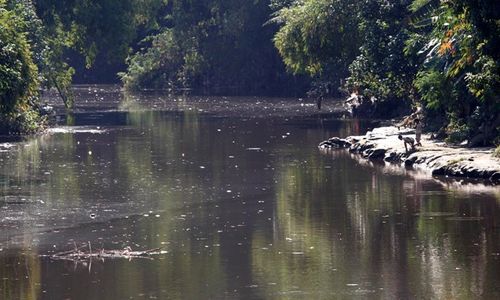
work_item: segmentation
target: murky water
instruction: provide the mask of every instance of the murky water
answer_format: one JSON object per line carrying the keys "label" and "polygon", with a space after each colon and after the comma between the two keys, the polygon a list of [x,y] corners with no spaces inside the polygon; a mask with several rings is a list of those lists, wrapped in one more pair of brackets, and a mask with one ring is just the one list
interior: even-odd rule
{"label": "murky water", "polygon": [[[316,114],[315,104],[295,99],[277,100],[250,98],[171,98],[155,95],[119,97],[116,90],[99,87],[80,87],[77,113],[60,120],[61,125],[48,133],[32,138],[0,153],[0,299],[333,299],[339,298],[384,299],[499,299],[500,292],[500,191],[498,187],[439,179],[399,167],[367,163],[345,152],[321,153],[315,146],[329,136],[362,133],[375,124],[359,121],[339,120],[329,113]],[[64,251],[89,241],[95,249],[150,249],[160,247],[167,252],[148,259],[118,259],[80,263],[55,261],[41,255]],[[334,105],[326,102],[325,111],[335,111]]]}

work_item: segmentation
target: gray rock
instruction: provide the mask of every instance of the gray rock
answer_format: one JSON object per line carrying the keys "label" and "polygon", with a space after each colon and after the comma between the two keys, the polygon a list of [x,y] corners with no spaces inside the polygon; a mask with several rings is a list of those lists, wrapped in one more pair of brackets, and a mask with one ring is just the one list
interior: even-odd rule
{"label": "gray rock", "polygon": [[348,141],[344,139],[341,139],[337,137],[334,137],[324,141],[319,144],[319,147],[323,149],[332,149],[345,148],[349,148],[351,145],[352,144]]}
{"label": "gray rock", "polygon": [[327,141],[336,147],[339,148],[348,148],[353,144],[345,139],[341,139],[337,137],[332,137],[334,138],[331,138]]}
{"label": "gray rock", "polygon": [[[393,127],[384,127],[382,128],[377,128],[363,136],[353,136],[343,139],[335,137],[321,143],[319,147],[330,148],[348,148],[349,152],[356,153],[367,159],[374,160],[382,159],[388,162],[421,168],[429,170],[434,175],[446,175],[460,177],[464,177],[485,179],[494,182],[500,182],[500,165],[499,160],[492,157],[491,154],[493,150],[489,148],[465,149],[460,149],[448,147],[443,143],[437,142],[431,142],[428,136],[425,140],[424,147],[419,147],[414,151],[407,153],[404,148],[402,143],[397,139],[396,134],[403,132]],[[413,131],[406,131],[407,134]]]}
{"label": "gray rock", "polygon": [[418,157],[419,156],[413,155],[409,157],[404,160],[404,165],[407,166],[413,166],[418,158]]}
{"label": "gray rock", "polygon": [[373,160],[380,159],[384,159],[386,151],[386,149],[380,148],[373,148],[365,151],[366,153],[367,151],[367,156],[368,158]]}

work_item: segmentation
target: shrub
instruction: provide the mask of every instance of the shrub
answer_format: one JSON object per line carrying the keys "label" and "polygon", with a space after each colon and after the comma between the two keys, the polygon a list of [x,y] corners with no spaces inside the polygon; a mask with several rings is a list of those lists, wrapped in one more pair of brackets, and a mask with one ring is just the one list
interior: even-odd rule
{"label": "shrub", "polygon": [[40,119],[39,115],[35,108],[36,102],[38,98],[38,90],[39,86],[37,65],[33,62],[31,48],[25,33],[19,29],[24,27],[21,19],[15,14],[5,8],[5,1],[0,0],[0,115],[1,119],[0,124],[0,131],[3,133],[16,133],[33,132],[38,126]]}

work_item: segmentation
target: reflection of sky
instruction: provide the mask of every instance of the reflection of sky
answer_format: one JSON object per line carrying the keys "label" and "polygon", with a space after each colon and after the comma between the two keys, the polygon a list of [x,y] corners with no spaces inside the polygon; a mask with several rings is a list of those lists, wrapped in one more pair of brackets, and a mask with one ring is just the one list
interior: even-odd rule
{"label": "reflection of sky", "polygon": [[[134,112],[115,111],[75,114],[70,121],[77,127],[62,127],[48,134],[32,138],[14,151],[0,153],[1,232],[0,237],[0,278],[6,278],[0,289],[1,298],[93,299],[158,298],[216,299],[227,298],[283,299],[292,298],[322,299],[362,297],[397,298],[474,298],[478,295],[493,298],[498,297],[499,235],[496,229],[499,216],[498,190],[477,185],[465,189],[430,178],[424,174],[398,168],[369,164],[341,150],[325,156],[314,145],[329,136],[356,134],[368,125],[362,122],[334,121],[328,116],[274,117],[204,114],[195,109],[182,112],[164,112],[144,110],[144,106],[129,99],[126,103]],[[64,250],[89,241],[96,247],[144,249],[162,247],[169,252],[154,259],[95,261],[86,265],[52,261],[39,255]]]}

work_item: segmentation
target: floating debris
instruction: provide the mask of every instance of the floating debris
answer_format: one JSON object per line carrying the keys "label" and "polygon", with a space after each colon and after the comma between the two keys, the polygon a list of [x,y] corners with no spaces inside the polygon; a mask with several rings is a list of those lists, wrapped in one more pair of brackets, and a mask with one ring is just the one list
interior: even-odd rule
{"label": "floating debris", "polygon": [[420,213],[416,213],[414,214],[415,216],[426,217],[449,217],[457,215],[455,214],[457,213],[449,212],[424,212]]}
{"label": "floating debris", "polygon": [[10,149],[15,147],[15,144],[11,143],[0,143],[0,152],[6,151]]}
{"label": "floating debris", "polygon": [[100,134],[108,132],[106,131],[108,130],[104,130],[99,127],[83,126],[62,126],[60,127],[50,128],[46,131],[49,133],[81,133]]}
{"label": "floating debris", "polygon": [[132,250],[130,246],[120,250],[92,249],[92,244],[89,242],[79,247],[77,247],[75,243],[75,248],[71,250],[48,255],[40,255],[43,257],[48,257],[53,260],[63,260],[70,261],[78,263],[81,262],[83,263],[93,259],[101,259],[99,260],[110,259],[124,258],[130,260],[134,258],[150,258],[155,255],[159,255],[169,253],[161,248],[148,249],[150,250],[136,251]]}
{"label": "floating debris", "polygon": [[480,221],[484,219],[484,217],[449,217],[451,218],[446,218],[447,221]]}

